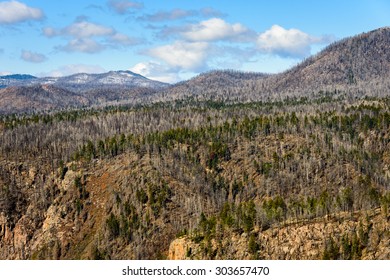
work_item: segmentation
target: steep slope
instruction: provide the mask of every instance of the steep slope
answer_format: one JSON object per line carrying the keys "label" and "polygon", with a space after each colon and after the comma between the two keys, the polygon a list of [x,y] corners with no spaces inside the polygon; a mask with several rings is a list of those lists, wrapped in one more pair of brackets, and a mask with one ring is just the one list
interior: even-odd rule
{"label": "steep slope", "polygon": [[362,88],[373,81],[382,83],[390,77],[390,28],[383,28],[365,33],[333,43],[318,54],[309,58],[305,61],[297,66],[281,74],[275,76],[270,79],[272,90],[281,92],[290,91],[312,91],[312,89],[320,89],[326,87],[342,87],[355,86]]}

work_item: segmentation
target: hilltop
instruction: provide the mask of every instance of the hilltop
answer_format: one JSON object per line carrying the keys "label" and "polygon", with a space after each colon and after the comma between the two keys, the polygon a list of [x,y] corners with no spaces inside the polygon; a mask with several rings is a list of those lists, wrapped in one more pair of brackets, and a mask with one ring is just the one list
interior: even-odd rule
{"label": "hilltop", "polygon": [[312,89],[325,90],[330,88],[339,89],[357,88],[369,93],[371,89],[375,91],[374,84],[379,82],[379,88],[386,83],[390,72],[390,28],[381,28],[376,30],[341,40],[332,44],[316,55],[309,58],[295,67],[283,73],[273,77],[274,86],[272,90],[281,92],[292,91],[312,92]]}

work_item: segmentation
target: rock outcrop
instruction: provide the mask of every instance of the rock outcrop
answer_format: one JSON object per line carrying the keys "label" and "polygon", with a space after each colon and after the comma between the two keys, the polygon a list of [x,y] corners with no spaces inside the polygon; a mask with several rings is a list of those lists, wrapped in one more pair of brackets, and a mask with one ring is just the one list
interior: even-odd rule
{"label": "rock outcrop", "polygon": [[[264,231],[255,230],[252,234],[258,247],[256,252],[250,252],[249,237],[247,233],[239,234],[228,230],[224,231],[218,239],[214,238],[207,241],[195,242],[191,236],[186,236],[173,240],[170,246],[168,257],[173,260],[222,258],[235,259],[251,259],[255,258],[279,260],[310,260],[323,259],[327,244],[332,239],[338,248],[339,257],[343,259],[343,240],[351,240],[356,236],[359,240],[362,252],[360,258],[369,260],[378,259],[390,259],[390,229],[389,224],[390,216],[385,217],[379,209],[373,213],[356,213],[352,216],[346,213],[341,217],[332,217],[327,220],[305,221],[270,228]],[[213,252],[211,258],[209,252]]]}

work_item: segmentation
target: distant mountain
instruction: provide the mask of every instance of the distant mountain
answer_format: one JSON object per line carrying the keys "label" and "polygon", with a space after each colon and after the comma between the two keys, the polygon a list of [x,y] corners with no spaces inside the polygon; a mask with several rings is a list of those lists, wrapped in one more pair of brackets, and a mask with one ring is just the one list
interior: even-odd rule
{"label": "distant mountain", "polygon": [[149,88],[156,89],[166,87],[168,84],[152,80],[130,71],[109,71],[111,72],[100,74],[89,74],[83,73],[62,77],[47,77],[39,78],[29,75],[22,75],[18,74],[16,75],[0,76],[0,86],[6,87],[9,86],[21,86],[44,85],[49,84],[61,88],[69,90],[81,92],[84,91],[89,91],[94,89],[109,88],[125,88],[129,89],[138,88]]}
{"label": "distant mountain", "polygon": [[88,74],[82,73],[64,77],[54,77],[38,78],[28,75],[13,75],[0,77],[0,114],[24,113],[27,112],[31,113],[52,110],[58,110],[70,108],[78,108],[88,106],[100,107],[111,105],[136,104],[141,103],[157,90],[167,87],[169,84],[151,80],[130,71],[111,71],[111,72],[100,74]]}
{"label": "distant mountain", "polygon": [[180,82],[157,93],[154,98],[159,101],[170,101],[183,99],[204,100],[235,101],[250,100],[253,95],[252,84],[258,80],[264,80],[272,75],[271,74],[248,72],[243,72],[232,70],[218,70],[201,74],[187,81]]}
{"label": "distant mountain", "polygon": [[0,89],[0,114],[29,113],[33,113],[63,110],[66,109],[73,109],[85,107],[103,107],[113,105],[115,106],[133,104],[141,104],[146,102],[147,98],[156,91],[150,88],[136,87],[131,89],[123,88],[95,88],[81,92],[67,89],[50,84],[38,84],[29,86],[9,87]]}
{"label": "distant mountain", "polygon": [[25,74],[12,74],[14,75],[10,75],[0,76],[0,88],[3,88],[11,85],[22,84],[25,82],[36,80],[37,78],[34,76],[29,75]]}
{"label": "distant mountain", "polygon": [[27,80],[36,79],[37,77],[31,75],[25,74],[11,74],[13,75],[0,76],[0,79],[9,80]]}
{"label": "distant mountain", "polygon": [[70,90],[82,92],[96,89],[109,88],[124,88],[128,89],[139,88],[144,88],[159,89],[167,86],[168,84],[152,80],[130,71],[109,71],[111,72],[100,74],[88,74],[82,73],[64,77],[56,78],[43,78],[38,82],[48,84],[52,84],[56,86]]}

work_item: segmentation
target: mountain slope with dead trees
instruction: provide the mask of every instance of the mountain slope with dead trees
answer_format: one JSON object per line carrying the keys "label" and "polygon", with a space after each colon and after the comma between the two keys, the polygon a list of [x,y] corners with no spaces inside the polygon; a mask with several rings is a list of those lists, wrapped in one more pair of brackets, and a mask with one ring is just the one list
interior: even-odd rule
{"label": "mountain slope with dead trees", "polygon": [[[135,93],[141,102],[136,106],[116,106],[60,110],[45,99],[48,112],[36,114],[2,114],[0,118],[0,259],[327,259],[389,259],[390,182],[390,97],[383,81],[389,72],[375,72],[378,67],[388,68],[388,51],[381,53],[388,28],[344,40],[331,46],[315,57],[282,74],[280,80],[276,76],[229,71],[207,73],[163,92]],[[345,78],[341,50],[360,52],[371,48],[381,54],[378,63],[367,68],[372,74],[364,73],[360,61],[353,67],[354,81]],[[283,76],[287,85],[263,99],[257,99],[259,85],[277,82],[281,85]],[[323,75],[312,81],[307,69],[324,69],[333,65],[342,69],[340,77]],[[312,94],[304,93],[295,97],[295,84],[286,77],[305,76],[302,86],[312,86]],[[169,102],[152,102],[153,96],[162,101],[170,91],[174,98]],[[253,89],[250,102],[243,93],[248,87]],[[74,102],[91,102],[78,94]],[[89,93],[104,100],[104,91]],[[367,64],[374,54],[363,52]],[[43,90],[57,91],[51,85]],[[35,94],[26,90],[23,95]],[[320,84],[332,89],[322,89]]]}

